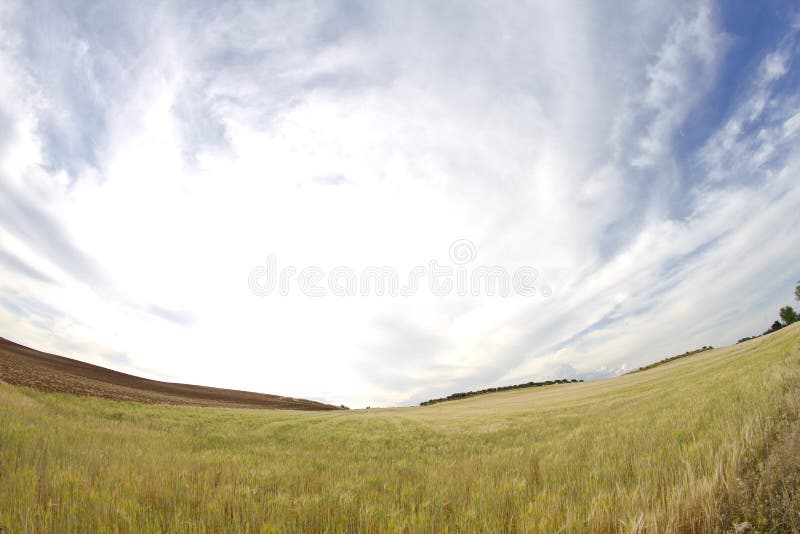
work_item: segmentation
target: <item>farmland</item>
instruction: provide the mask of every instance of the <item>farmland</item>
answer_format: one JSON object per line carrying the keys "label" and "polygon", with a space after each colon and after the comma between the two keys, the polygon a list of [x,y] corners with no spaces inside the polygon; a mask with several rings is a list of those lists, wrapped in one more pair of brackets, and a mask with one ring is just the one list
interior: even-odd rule
{"label": "farmland", "polygon": [[798,529],[798,471],[800,396],[800,324],[732,347],[709,350],[650,369],[611,379],[506,391],[422,407],[321,412],[161,405],[78,396],[0,383],[0,525],[10,532],[169,531],[220,532],[344,531],[645,532],[723,530],[746,519],[762,530],[785,531]]}
{"label": "farmland", "polygon": [[41,391],[62,393],[144,403],[204,406],[209,407],[264,408],[304,410],[328,410],[341,408],[318,402],[282,396],[151,380],[115,371],[76,360],[35,350],[0,337],[0,382],[28,387]]}

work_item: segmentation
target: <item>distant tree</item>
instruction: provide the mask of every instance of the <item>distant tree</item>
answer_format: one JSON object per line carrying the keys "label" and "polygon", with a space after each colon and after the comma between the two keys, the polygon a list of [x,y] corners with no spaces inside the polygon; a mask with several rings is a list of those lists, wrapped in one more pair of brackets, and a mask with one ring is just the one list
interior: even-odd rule
{"label": "distant tree", "polygon": [[767,331],[764,332],[764,334],[768,334],[779,330],[784,327],[783,326],[783,325],[780,321],[776,320]]}
{"label": "distant tree", "polygon": [[785,306],[780,309],[779,315],[784,324],[784,325],[788,325],[794,323],[798,318],[797,314],[793,308],[789,306]]}
{"label": "distant tree", "polygon": [[799,301],[800,301],[800,282],[799,280],[795,289],[795,299]]}

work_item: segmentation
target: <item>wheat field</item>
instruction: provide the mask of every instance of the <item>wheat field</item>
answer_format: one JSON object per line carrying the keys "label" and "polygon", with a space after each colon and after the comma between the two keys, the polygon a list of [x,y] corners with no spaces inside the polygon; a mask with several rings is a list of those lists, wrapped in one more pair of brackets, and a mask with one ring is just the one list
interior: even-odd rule
{"label": "wheat field", "polygon": [[769,506],[754,502],[753,473],[768,474],[769,461],[796,425],[800,409],[800,324],[771,335],[667,363],[654,369],[606,380],[503,392],[423,407],[317,413],[147,405],[41,392],[0,383],[0,526],[7,532],[702,532],[724,530],[744,519],[777,531],[796,528],[776,520]]}

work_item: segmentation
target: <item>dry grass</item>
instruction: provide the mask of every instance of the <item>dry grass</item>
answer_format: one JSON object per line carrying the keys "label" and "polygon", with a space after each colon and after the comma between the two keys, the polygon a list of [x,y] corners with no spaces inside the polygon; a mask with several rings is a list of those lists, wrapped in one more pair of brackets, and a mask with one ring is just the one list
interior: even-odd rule
{"label": "dry grass", "polygon": [[740,520],[761,521],[756,510],[746,508],[757,491],[781,500],[779,477],[743,478],[749,473],[778,473],[791,458],[791,429],[800,406],[787,402],[800,380],[800,330],[799,325],[733,347],[709,351],[646,371],[608,380],[505,392],[418,408],[319,413],[154,406],[46,393],[0,384],[0,524],[12,532],[168,531],[219,532],[328,531],[519,532],[701,532],[721,530]]}
{"label": "dry grass", "polygon": [[775,439],[770,447],[742,468],[741,476],[726,495],[728,501],[726,509],[728,519],[746,518],[761,532],[785,533],[789,532],[800,533],[800,419],[797,418],[800,413],[800,392],[793,391],[786,396],[789,407],[785,413],[786,417],[778,421],[774,429]]}

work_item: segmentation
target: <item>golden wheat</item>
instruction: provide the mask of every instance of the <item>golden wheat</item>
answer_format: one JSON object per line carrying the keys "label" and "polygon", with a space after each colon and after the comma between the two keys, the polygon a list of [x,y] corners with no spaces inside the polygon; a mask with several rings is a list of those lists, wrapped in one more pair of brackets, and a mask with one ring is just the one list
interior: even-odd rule
{"label": "golden wheat", "polygon": [[321,413],[216,409],[144,405],[45,393],[0,384],[0,525],[10,532],[353,532],[477,532],[659,532],[719,530],[737,519],[724,510],[726,495],[736,493],[744,468],[767,453],[770,444],[790,426],[800,405],[786,403],[800,379],[800,324],[730,348],[707,351],[642,372],[607,380],[497,393],[425,407]]}

